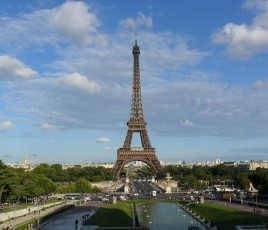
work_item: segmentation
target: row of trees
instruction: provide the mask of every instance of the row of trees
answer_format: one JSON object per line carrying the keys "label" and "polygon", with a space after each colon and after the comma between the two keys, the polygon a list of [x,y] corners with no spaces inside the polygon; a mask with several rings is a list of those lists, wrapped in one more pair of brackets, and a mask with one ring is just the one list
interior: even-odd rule
{"label": "row of trees", "polygon": [[[59,193],[72,193],[76,192],[81,193],[99,192],[98,188],[92,187],[91,182],[108,181],[113,180],[113,174],[112,169],[107,169],[103,167],[85,167],[81,168],[77,167],[65,169],[59,164],[47,165],[49,164],[41,164],[31,171],[25,171],[22,169],[16,169],[6,166],[0,159],[0,202],[3,200],[19,200],[36,197],[44,194]],[[268,169],[262,169],[258,168],[257,170],[248,172],[240,172],[234,167],[230,167],[222,164],[212,167],[193,166],[193,168],[189,168],[180,166],[166,166],[158,173],[157,178],[160,179],[164,179],[167,173],[171,173],[172,179],[179,181],[181,189],[185,190],[192,189],[204,189],[209,185],[223,183],[244,189],[248,188],[251,181],[255,188],[259,190],[260,194],[268,195]],[[137,175],[140,176],[150,175],[151,171],[147,166],[138,171]]]}
{"label": "row of trees", "polygon": [[108,181],[113,179],[113,174],[111,169],[107,169],[103,167],[76,167],[70,168],[63,170],[61,164],[54,164],[50,166],[51,165],[45,164],[40,164],[40,165],[36,167],[33,171],[35,173],[44,175],[50,179],[54,182],[67,182],[74,181],[78,179],[83,178],[88,181],[91,182]]}
{"label": "row of trees", "polygon": [[72,168],[65,170],[63,170],[61,165],[58,164],[49,166],[48,164],[41,164],[31,171],[26,171],[23,169],[16,169],[6,166],[0,159],[0,205],[2,200],[11,201],[27,201],[29,199],[53,193],[84,193],[97,192],[101,191],[97,187],[93,187],[90,182],[95,181],[112,180],[112,171],[102,167],[96,168],[92,167],[80,168]]}
{"label": "row of trees", "polygon": [[253,184],[256,189],[258,189],[260,194],[264,195],[268,195],[268,169],[258,168],[255,170],[247,172],[240,172],[236,167],[232,167],[221,164],[216,166],[210,167],[194,166],[190,168],[179,166],[170,165],[165,167],[158,173],[157,177],[162,179],[166,177],[166,173],[170,173],[173,179],[179,181],[181,188],[185,190],[190,189],[205,189],[208,185],[223,184],[231,186],[242,189],[248,189],[250,182]]}

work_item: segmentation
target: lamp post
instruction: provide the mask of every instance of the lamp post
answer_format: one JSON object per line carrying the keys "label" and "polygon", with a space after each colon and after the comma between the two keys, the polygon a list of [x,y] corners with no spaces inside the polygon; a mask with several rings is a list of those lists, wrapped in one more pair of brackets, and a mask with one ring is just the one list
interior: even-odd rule
{"label": "lamp post", "polygon": [[37,225],[39,228],[40,220],[40,216],[39,205],[39,201],[37,202],[38,210],[38,221]]}
{"label": "lamp post", "polygon": [[55,215],[55,198],[54,201],[54,205],[53,216]]}
{"label": "lamp post", "polygon": [[256,208],[258,208],[257,199],[257,193],[256,196]]}
{"label": "lamp post", "polygon": [[16,204],[14,208],[14,212],[13,225],[13,230],[15,230],[16,224],[15,225],[16,221]]}

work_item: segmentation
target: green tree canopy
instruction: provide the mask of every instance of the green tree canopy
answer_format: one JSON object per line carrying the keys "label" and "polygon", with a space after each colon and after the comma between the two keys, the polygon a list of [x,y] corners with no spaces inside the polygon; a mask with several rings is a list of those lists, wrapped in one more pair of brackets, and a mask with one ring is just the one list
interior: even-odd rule
{"label": "green tree canopy", "polygon": [[76,188],[76,192],[83,193],[90,193],[92,189],[92,185],[86,180],[82,178],[80,179],[79,179],[75,182]]}

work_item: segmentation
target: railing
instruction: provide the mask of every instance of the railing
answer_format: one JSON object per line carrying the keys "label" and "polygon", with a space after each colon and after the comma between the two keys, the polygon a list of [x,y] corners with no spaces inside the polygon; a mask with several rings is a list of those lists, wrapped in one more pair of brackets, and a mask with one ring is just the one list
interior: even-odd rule
{"label": "railing", "polygon": [[148,152],[153,151],[156,149],[154,148],[150,148],[136,147],[133,147],[129,148],[121,148],[117,149],[120,150],[123,151],[121,150],[128,151],[143,151],[147,152],[148,150]]}
{"label": "railing", "polygon": [[144,151],[144,148],[142,147],[131,147],[130,150],[133,151]]}
{"label": "railing", "polygon": [[194,218],[204,227],[205,227],[206,230],[211,230],[215,228],[209,226],[209,223],[206,223],[200,220],[197,216],[193,215],[193,214],[190,209],[189,211],[186,207],[186,206],[191,204],[193,203],[189,203],[185,205],[184,206],[180,205],[181,208]]}

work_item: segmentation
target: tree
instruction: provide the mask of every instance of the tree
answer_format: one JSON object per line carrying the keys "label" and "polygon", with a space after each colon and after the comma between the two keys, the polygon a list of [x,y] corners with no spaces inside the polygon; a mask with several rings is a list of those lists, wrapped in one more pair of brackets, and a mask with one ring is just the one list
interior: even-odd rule
{"label": "tree", "polygon": [[91,191],[91,192],[96,193],[102,192],[101,191],[101,189],[97,188],[99,187],[93,186],[92,190]]}
{"label": "tree", "polygon": [[57,172],[55,168],[54,167],[50,167],[48,164],[44,163],[41,164],[35,168],[34,167],[33,172],[37,174],[41,174],[45,176],[53,181],[57,181],[58,180],[57,176]]}
{"label": "tree", "polygon": [[197,179],[202,180],[210,180],[212,176],[211,172],[205,167],[199,166],[193,166],[192,171],[193,174]]}
{"label": "tree", "polygon": [[0,205],[2,201],[2,197],[6,187],[12,184],[12,180],[14,179],[14,173],[11,168],[5,165],[4,164],[2,160],[0,160]]}
{"label": "tree", "polygon": [[89,193],[92,189],[92,185],[86,180],[82,178],[80,179],[78,179],[75,183],[76,187],[76,191],[83,194],[84,193]]}
{"label": "tree", "polygon": [[8,186],[8,190],[6,194],[7,201],[8,200],[17,200],[19,203],[19,199],[22,197],[23,197],[24,188],[22,184],[22,175],[26,172],[24,171],[17,171],[15,176],[13,177],[12,184],[11,182]]}
{"label": "tree", "polygon": [[193,175],[187,175],[187,177],[186,175],[182,181],[181,179],[181,186],[183,190],[196,189],[198,184],[198,182],[195,176]]}
{"label": "tree", "polygon": [[57,181],[57,182],[61,181],[65,181],[68,180],[66,170],[64,170],[62,169],[62,165],[60,164],[54,164],[50,166],[51,171],[52,171],[55,176],[53,178],[49,178],[53,181]]}
{"label": "tree", "polygon": [[[39,183],[38,185],[38,174],[36,174],[32,172],[25,172],[25,174],[23,174],[21,184],[22,182],[23,188],[23,197],[25,197],[27,202],[28,197],[29,198],[33,198],[38,197],[43,194],[43,189]],[[43,186],[45,186],[44,184]]]}
{"label": "tree", "polygon": [[252,171],[250,172],[248,177],[252,182],[255,188],[256,187],[258,189],[260,194],[266,195],[268,192],[268,185],[267,187],[268,181],[268,169],[258,168],[257,167],[256,171]]}
{"label": "tree", "polygon": [[48,178],[43,175],[38,175],[37,178],[37,187],[38,185],[41,189],[42,187],[42,194],[46,194],[46,195],[56,192],[57,188],[56,184]]}
{"label": "tree", "polygon": [[221,164],[214,166],[208,169],[210,170],[212,174],[215,179],[220,179],[224,180],[226,179],[230,179],[234,180],[235,178],[236,172],[237,174],[237,169],[233,167],[222,164]]}
{"label": "tree", "polygon": [[239,183],[241,189],[248,189],[250,185],[251,181],[247,178],[244,178],[240,180]]}
{"label": "tree", "polygon": [[98,182],[102,181],[102,177],[100,175],[96,175],[95,177],[94,175],[92,181],[94,182]]}

